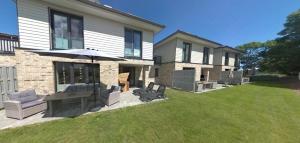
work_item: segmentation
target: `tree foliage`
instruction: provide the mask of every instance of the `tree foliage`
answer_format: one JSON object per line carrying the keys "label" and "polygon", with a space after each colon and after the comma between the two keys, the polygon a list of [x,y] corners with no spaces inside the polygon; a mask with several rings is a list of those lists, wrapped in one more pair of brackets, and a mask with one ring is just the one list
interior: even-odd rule
{"label": "tree foliage", "polygon": [[300,9],[288,16],[285,24],[284,25],[284,29],[278,33],[279,37],[276,39],[264,42],[253,42],[242,45],[237,47],[238,48],[245,51],[246,54],[243,56],[242,61],[244,64],[244,68],[248,68],[252,69],[255,67],[257,67],[264,71],[271,72],[276,72],[288,74],[297,74],[300,70]]}

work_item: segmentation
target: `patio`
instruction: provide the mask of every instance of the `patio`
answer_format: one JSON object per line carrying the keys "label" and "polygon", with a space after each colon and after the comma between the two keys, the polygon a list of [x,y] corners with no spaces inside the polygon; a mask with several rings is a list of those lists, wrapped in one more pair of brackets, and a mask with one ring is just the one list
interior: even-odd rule
{"label": "patio", "polygon": [[[5,110],[0,110],[0,130],[2,130],[8,128],[12,128],[19,127],[32,124],[45,122],[55,120],[66,118],[74,117],[82,115],[91,114],[89,113],[99,112],[117,109],[143,104],[145,104],[146,103],[139,100],[139,96],[132,95],[132,91],[138,88],[130,88],[130,90],[126,92],[121,93],[120,102],[117,103],[110,106],[96,104],[100,106],[98,106],[84,113],[80,113],[80,104],[75,103],[71,103],[66,107],[65,105],[62,110],[62,108],[57,108],[54,112],[54,116],[50,117],[44,112],[39,113],[29,117],[22,120],[13,119],[11,118],[7,118],[5,114]],[[93,102],[89,102],[89,107],[93,107],[94,103]],[[153,102],[160,101],[164,99],[157,99],[152,101]]]}

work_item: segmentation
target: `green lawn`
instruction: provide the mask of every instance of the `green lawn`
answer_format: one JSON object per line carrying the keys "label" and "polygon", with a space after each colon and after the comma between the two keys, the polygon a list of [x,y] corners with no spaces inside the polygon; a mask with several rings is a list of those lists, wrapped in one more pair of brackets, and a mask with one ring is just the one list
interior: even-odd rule
{"label": "green lawn", "polygon": [[300,142],[300,95],[289,89],[280,87],[280,85],[262,83],[260,84],[251,84],[234,87],[203,94],[196,94],[174,90],[166,90],[169,100],[112,111],[104,112],[75,118],[71,118],[19,128],[6,130],[0,132],[0,143],[19,142],[78,142],[82,143],[89,142],[134,142],[138,143],[145,142],[160,142],[164,143],[171,142],[201,142],[205,143],[214,142],[225,142],[229,143],[242,142],[272,143],[295,142]]}

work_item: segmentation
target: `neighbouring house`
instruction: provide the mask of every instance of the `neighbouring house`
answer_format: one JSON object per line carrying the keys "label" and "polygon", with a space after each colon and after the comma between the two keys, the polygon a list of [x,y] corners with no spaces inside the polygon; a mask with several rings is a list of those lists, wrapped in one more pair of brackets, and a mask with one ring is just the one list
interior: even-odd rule
{"label": "neighbouring house", "polygon": [[178,30],[172,34],[155,44],[154,49],[154,55],[156,63],[155,70],[156,82],[171,86],[173,77],[173,70],[195,70],[195,81],[206,80],[210,80],[209,71],[213,69],[214,50],[222,46],[222,45],[216,42],[206,39],[200,37],[183,31]]}
{"label": "neighbouring house", "polygon": [[[236,49],[228,47],[216,42],[179,30],[174,33],[168,36],[160,41],[154,45],[154,56],[155,66],[154,71],[156,79],[154,80],[158,83],[164,84],[172,87],[173,77],[173,72],[179,70],[195,70],[195,81],[205,81],[218,80],[218,79],[222,70],[233,69],[239,64],[239,56],[234,53],[240,53]],[[217,68],[221,65],[221,69]],[[227,57],[225,59],[225,53]]]}
{"label": "neighbouring house", "polygon": [[[53,93],[64,90],[65,87],[71,84],[87,84],[92,82],[92,69],[96,67],[96,82],[100,84],[102,89],[110,85],[118,84],[118,77],[119,73],[126,72],[130,72],[129,81],[131,86],[139,86],[143,87],[154,80],[154,74],[150,73],[151,69],[154,65],[153,56],[153,42],[154,34],[162,30],[165,26],[150,21],[112,8],[112,7],[104,5],[94,0],[16,0],[19,36],[19,46],[15,46],[13,53],[8,56],[4,54],[0,55],[0,62],[2,66],[13,65],[16,69],[17,86],[20,91],[32,88],[36,90],[38,94],[44,95]],[[72,58],[34,52],[36,50],[67,50],[70,49],[93,49],[101,51],[113,57],[118,57],[126,59],[122,61],[117,61],[108,59],[104,60],[96,60],[92,65],[90,59],[82,57]]]}
{"label": "neighbouring house", "polygon": [[211,71],[210,73],[211,77],[211,80],[218,80],[222,71],[236,71],[240,69],[240,57],[242,56],[243,52],[240,50],[231,47],[225,46],[221,46],[223,47],[216,48],[214,51],[214,56],[213,63],[214,67]]}

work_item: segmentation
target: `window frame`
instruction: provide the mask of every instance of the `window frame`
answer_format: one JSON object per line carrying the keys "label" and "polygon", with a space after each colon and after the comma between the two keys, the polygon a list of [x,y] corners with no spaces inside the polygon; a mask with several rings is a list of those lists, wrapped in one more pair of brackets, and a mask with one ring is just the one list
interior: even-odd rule
{"label": "window frame", "polygon": [[[95,73],[95,84],[99,84],[99,86],[101,82],[100,79],[100,64],[96,63],[88,63],[72,62],[55,61],[53,61],[54,76],[55,80],[54,79],[55,88],[55,92],[59,92],[57,91],[58,89],[58,83],[57,64],[69,64],[71,65],[67,68],[70,68],[70,85],[72,85],[76,84],[75,82],[75,78],[74,65],[77,64],[82,64],[86,66],[88,66],[88,71],[90,67],[91,68],[93,69],[92,66],[97,66],[97,67],[99,70],[99,76],[98,74],[99,79],[97,81],[97,76]],[[82,83],[76,83],[79,84],[93,84],[93,82],[89,82],[90,79],[89,75],[84,75],[84,81],[86,82]],[[85,70],[84,68],[83,70]],[[85,72],[84,74],[86,74]]]}
{"label": "window frame", "polygon": [[[208,65],[209,63],[209,62],[210,48],[206,47],[204,47],[203,50],[203,59],[202,64]],[[207,61],[204,60],[207,58]]]}
{"label": "window frame", "polygon": [[155,77],[159,77],[159,68],[155,68]]}
{"label": "window frame", "polygon": [[[183,41],[182,54],[182,62],[186,63],[190,63],[191,61],[191,55],[192,47],[192,43],[184,42]],[[188,51],[189,50],[187,53],[186,49],[187,51],[186,46],[187,45],[189,45]],[[189,55],[186,55],[187,54]]]}
{"label": "window frame", "polygon": [[227,66],[229,65],[229,52],[225,52],[225,58],[224,65]]}
{"label": "window frame", "polygon": [[234,66],[236,67],[240,67],[240,57],[239,59],[240,55],[239,54],[235,54],[235,61]]}
{"label": "window frame", "polygon": [[[82,16],[72,14],[56,10],[49,8],[49,15],[50,35],[50,50],[65,50],[74,49],[72,48],[71,35],[71,19],[78,19],[82,22],[82,26],[80,27],[82,30],[82,41],[83,47],[80,49],[85,49],[84,36],[84,17]],[[63,16],[67,17],[68,35],[68,49],[65,49],[55,48],[54,43],[55,45],[53,38],[54,40],[54,15],[56,14],[62,16]]]}
{"label": "window frame", "polygon": [[[143,51],[143,32],[141,31],[130,28],[125,27],[124,30],[124,58],[131,59],[142,59]],[[132,37],[131,37],[132,39],[131,48],[133,51],[133,56],[126,56],[125,49],[126,51],[126,31],[131,31],[132,33]],[[134,33],[139,33],[140,35],[140,53],[139,57],[135,56],[134,55],[134,47],[135,49],[134,45],[135,41],[134,40]]]}

